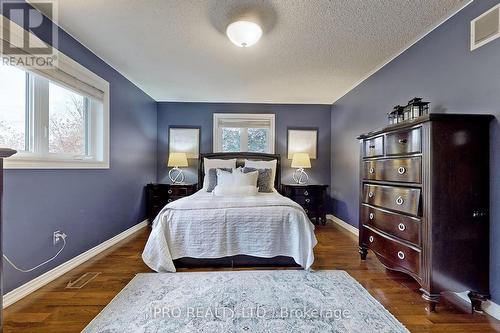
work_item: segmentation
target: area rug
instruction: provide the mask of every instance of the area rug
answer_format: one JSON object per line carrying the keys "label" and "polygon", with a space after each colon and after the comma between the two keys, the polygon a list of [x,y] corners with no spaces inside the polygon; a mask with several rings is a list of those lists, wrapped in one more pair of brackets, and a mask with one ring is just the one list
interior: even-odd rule
{"label": "area rug", "polygon": [[315,272],[291,270],[266,271],[197,272],[189,273],[156,273],[138,274],[83,331],[87,333],[142,332],[154,333],[173,332],[296,332],[396,333],[409,331],[399,322],[356,281],[344,271],[319,271]]}

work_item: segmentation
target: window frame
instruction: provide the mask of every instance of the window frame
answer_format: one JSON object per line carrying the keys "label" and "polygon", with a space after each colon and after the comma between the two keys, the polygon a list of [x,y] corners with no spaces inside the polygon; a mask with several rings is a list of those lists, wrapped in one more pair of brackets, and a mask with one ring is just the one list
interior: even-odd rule
{"label": "window frame", "polygon": [[[213,118],[213,152],[222,152],[222,129],[226,127],[219,126],[221,120],[226,119],[230,119],[234,120],[241,119],[250,119],[269,121],[270,125],[268,129],[268,151],[264,153],[275,154],[275,114],[247,113],[214,113]],[[254,128],[252,127],[245,127],[247,130],[245,133],[241,133],[240,144],[240,152],[246,152],[249,150],[242,150],[241,147],[245,146],[248,147],[248,132],[248,128]],[[240,128],[238,127],[231,127],[234,128]]]}
{"label": "window frame", "polygon": [[[45,78],[85,97],[90,101],[89,106],[92,111],[88,112],[90,126],[86,127],[86,144],[92,152],[93,158],[88,159],[83,156],[75,156],[71,154],[48,153],[48,133],[42,133],[43,124],[39,124],[41,117],[34,116],[34,112],[27,111],[26,124],[27,131],[26,149],[31,151],[21,151],[4,162],[4,168],[9,169],[110,169],[110,163],[110,119],[110,83],[64,54],[58,50],[58,69],[79,81],[103,92],[103,99],[97,102],[91,97],[72,89],[70,84],[63,84],[50,78]],[[32,96],[33,92],[32,82],[27,82],[27,98],[30,105],[26,109],[32,111],[36,102],[37,96]],[[46,104],[46,110],[36,112],[48,112],[48,101],[38,101]],[[30,72],[26,77],[32,77],[39,74]],[[30,32],[30,38],[34,38],[41,42],[38,38]],[[1,14],[0,19],[6,19]]]}

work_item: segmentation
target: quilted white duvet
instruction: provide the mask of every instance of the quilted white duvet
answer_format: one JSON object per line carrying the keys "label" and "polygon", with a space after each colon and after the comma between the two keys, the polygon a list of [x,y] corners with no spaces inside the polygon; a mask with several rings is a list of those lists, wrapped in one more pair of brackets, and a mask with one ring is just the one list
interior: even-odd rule
{"label": "quilted white duvet", "polygon": [[154,220],[152,230],[142,255],[144,262],[152,269],[159,272],[176,272],[173,260],[184,257],[201,258],[217,258],[236,255],[248,255],[269,258],[277,256],[293,257],[296,263],[307,269],[311,266],[314,260],[313,248],[317,243],[314,233],[314,227],[301,207],[291,200],[276,193],[260,193],[256,196],[238,197],[218,197],[204,191],[199,191],[191,196],[183,198],[168,204]]}

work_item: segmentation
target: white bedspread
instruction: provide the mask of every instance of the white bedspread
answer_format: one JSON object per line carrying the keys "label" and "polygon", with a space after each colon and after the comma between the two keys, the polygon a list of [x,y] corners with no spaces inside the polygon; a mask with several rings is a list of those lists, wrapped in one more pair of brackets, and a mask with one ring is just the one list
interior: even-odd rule
{"label": "white bedspread", "polygon": [[276,192],[270,193],[260,193],[256,196],[240,197],[217,197],[204,191],[200,191],[190,196],[170,203],[162,210],[153,223],[152,230],[142,255],[144,262],[152,269],[159,272],[175,272],[176,270],[172,260],[184,257],[201,258],[217,258],[236,255],[248,255],[269,258],[277,256],[293,257],[296,263],[307,269],[311,266],[314,260],[313,248],[317,243],[314,233],[314,227],[301,207],[290,199],[282,196]]}

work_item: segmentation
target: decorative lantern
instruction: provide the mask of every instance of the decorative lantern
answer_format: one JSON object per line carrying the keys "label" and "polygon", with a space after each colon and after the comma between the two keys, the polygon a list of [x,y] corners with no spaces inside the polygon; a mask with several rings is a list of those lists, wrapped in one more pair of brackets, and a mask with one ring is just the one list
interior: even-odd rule
{"label": "decorative lantern", "polygon": [[392,111],[387,114],[388,118],[388,122],[390,125],[395,124],[397,124],[397,110],[396,108],[400,106],[395,106],[397,107],[394,107],[393,111]]}
{"label": "decorative lantern", "polygon": [[403,117],[404,121],[407,121],[413,119],[412,114],[412,107],[409,105],[407,105],[407,106],[403,108]]}
{"label": "decorative lantern", "polygon": [[397,113],[398,115],[398,124],[403,122],[404,120],[404,107],[400,106],[398,109]]}
{"label": "decorative lantern", "polygon": [[407,108],[410,110],[411,114],[411,119],[414,119],[424,115],[428,114],[429,110],[429,102],[424,102],[423,103],[422,98],[414,98],[408,102],[408,104]]}
{"label": "decorative lantern", "polygon": [[399,105],[396,105],[390,113],[388,113],[388,118],[389,124],[396,124],[399,122],[403,121],[402,116],[403,107]]}

